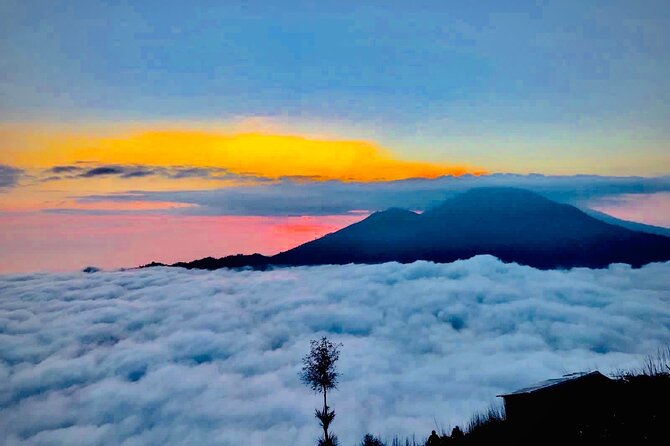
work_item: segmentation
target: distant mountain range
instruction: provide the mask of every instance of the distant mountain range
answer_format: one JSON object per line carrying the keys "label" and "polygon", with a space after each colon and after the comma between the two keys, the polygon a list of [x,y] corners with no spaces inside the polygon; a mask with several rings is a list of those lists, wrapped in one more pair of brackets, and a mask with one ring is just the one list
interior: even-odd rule
{"label": "distant mountain range", "polygon": [[[652,262],[670,260],[670,238],[662,234],[662,230],[652,234],[645,225],[623,222],[628,228],[620,224],[610,224],[619,221],[610,216],[606,222],[570,205],[555,202],[527,190],[512,188],[476,188],[449,199],[433,209],[420,214],[402,209],[391,209],[374,213],[365,219],[328,235],[273,256],[265,256],[258,254],[229,256],[217,259],[210,257],[189,262],[180,262],[169,266],[205,269],[336,264],[358,263],[407,262],[422,260],[449,262],[482,254],[490,254],[506,262],[514,262],[543,269],[579,267],[605,267],[612,263],[626,263],[636,267]],[[166,265],[154,263],[145,266]]]}

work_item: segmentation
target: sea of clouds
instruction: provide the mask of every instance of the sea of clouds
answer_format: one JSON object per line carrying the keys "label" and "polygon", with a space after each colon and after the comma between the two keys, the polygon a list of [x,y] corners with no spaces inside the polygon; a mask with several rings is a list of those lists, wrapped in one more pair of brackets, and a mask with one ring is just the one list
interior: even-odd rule
{"label": "sea of clouds", "polygon": [[386,437],[396,434],[425,437],[436,424],[445,429],[467,420],[474,411],[486,409],[501,393],[571,372],[598,369],[604,372],[638,366],[645,355],[670,342],[670,262],[633,269],[619,264],[603,270],[540,271],[482,256],[449,264],[429,263],[303,267],[264,271],[192,271],[164,268],[116,272],[0,276],[0,443],[4,445],[313,445],[320,431],[312,411],[322,401],[299,382],[298,373],[311,339],[326,335],[343,345],[339,364],[342,374],[338,390],[329,399],[337,414],[333,427],[343,446],[354,446],[366,431]]}

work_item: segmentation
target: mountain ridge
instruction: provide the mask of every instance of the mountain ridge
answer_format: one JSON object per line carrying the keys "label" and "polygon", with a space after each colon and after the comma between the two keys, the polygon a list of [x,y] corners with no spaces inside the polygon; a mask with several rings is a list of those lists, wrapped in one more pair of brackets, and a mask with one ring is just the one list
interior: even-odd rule
{"label": "mountain ridge", "polygon": [[219,259],[207,258],[189,262],[180,262],[169,266],[206,269],[251,267],[263,269],[272,266],[293,266],[358,263],[381,263],[391,261],[406,263],[423,260],[445,263],[482,254],[492,255],[506,262],[514,262],[542,269],[581,267],[599,268],[614,263],[628,263],[635,267],[657,261],[670,260],[670,237],[637,231],[602,221],[573,206],[555,202],[535,193],[522,189],[505,187],[501,188],[475,188],[446,200],[436,207],[421,214],[398,208],[375,212],[361,221],[273,256],[265,256],[258,254],[229,256]]}

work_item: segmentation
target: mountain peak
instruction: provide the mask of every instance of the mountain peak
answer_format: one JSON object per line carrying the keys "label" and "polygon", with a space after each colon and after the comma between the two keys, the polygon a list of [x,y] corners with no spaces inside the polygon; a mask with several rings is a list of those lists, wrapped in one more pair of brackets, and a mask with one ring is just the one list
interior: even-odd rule
{"label": "mountain peak", "polygon": [[416,213],[406,209],[398,208],[393,207],[385,210],[373,212],[367,219],[381,220],[406,219],[410,219],[415,218],[420,215]]}
{"label": "mountain peak", "polygon": [[558,203],[552,201],[537,193],[525,189],[510,187],[480,187],[471,189],[453,197],[449,200],[447,200],[440,206],[458,202],[469,202],[485,203],[489,205],[498,204],[506,204],[519,203],[523,205],[536,205],[540,204],[556,206]]}
{"label": "mountain peak", "polygon": [[488,187],[473,189],[447,200],[435,209],[419,214],[408,210],[393,208],[371,214],[366,219],[320,238],[268,258],[254,256],[225,258],[195,266],[210,268],[225,264],[230,267],[245,265],[309,265],[354,263],[411,262],[418,260],[449,262],[478,255],[492,255],[506,262],[514,262],[539,268],[604,267],[612,263],[627,263],[637,267],[652,262],[670,260],[670,237],[639,232],[603,222],[570,205],[557,203],[531,191],[510,187]]}
{"label": "mountain peak", "polygon": [[447,200],[432,210],[419,214],[406,210],[394,208],[372,214],[367,219],[324,237],[279,254],[273,258],[281,264],[372,263],[391,261],[410,262],[416,260],[447,262],[483,254],[494,255],[502,260],[543,268],[572,267],[576,266],[603,267],[613,263],[628,263],[636,266],[653,261],[670,260],[670,238],[637,232],[603,222],[588,215],[573,206],[555,202],[531,191],[510,187],[486,187],[472,189]]}

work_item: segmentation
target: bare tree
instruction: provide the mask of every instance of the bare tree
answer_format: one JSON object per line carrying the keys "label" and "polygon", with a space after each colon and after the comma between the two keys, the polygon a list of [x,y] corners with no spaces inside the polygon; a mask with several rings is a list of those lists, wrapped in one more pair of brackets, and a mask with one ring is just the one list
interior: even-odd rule
{"label": "bare tree", "polygon": [[323,394],[323,410],[315,409],[315,417],[320,420],[321,427],[323,428],[323,438],[319,440],[319,446],[333,446],[337,445],[337,436],[328,433],[328,429],[335,416],[335,412],[329,410],[327,403],[327,394],[328,390],[337,388],[337,384],[339,373],[335,367],[340,355],[339,348],[343,344],[335,344],[328,340],[327,337],[323,337],[319,340],[310,340],[310,352],[303,359],[303,367],[300,375],[301,381],[315,392]]}

